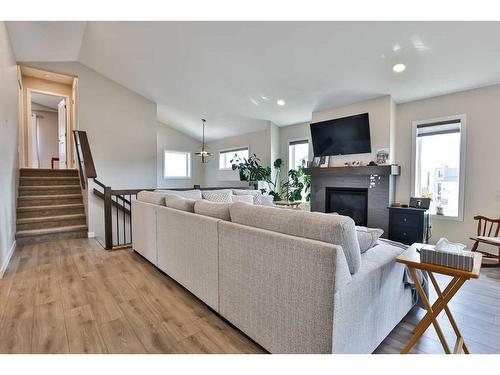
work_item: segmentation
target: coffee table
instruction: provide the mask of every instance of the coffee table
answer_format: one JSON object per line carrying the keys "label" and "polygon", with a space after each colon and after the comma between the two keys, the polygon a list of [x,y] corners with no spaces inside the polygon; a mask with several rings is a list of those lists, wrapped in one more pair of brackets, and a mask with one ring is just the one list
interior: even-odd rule
{"label": "coffee table", "polygon": [[[461,353],[469,354],[469,351],[464,341],[463,337],[453,316],[448,306],[449,302],[467,280],[479,278],[481,266],[482,254],[478,253],[474,253],[473,271],[468,271],[451,268],[433,264],[420,262],[420,255],[418,250],[424,246],[430,246],[419,243],[415,243],[396,258],[396,262],[404,264],[409,268],[410,274],[415,284],[420,297],[427,311],[426,315],[422,319],[417,326],[412,337],[401,353],[403,354],[408,353],[429,326],[433,324],[444,350],[447,355],[451,353],[450,349],[437,320],[440,313],[444,310],[457,337],[453,351],[453,355]],[[432,306],[417,278],[416,269],[426,271],[438,297]],[[445,289],[441,290],[433,273],[437,273],[453,277]]]}

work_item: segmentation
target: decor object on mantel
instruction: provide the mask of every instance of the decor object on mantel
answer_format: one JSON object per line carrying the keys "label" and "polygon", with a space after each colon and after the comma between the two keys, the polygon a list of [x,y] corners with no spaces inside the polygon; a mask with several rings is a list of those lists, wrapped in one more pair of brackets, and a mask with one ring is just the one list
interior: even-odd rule
{"label": "decor object on mantel", "polygon": [[202,142],[202,146],[200,151],[195,153],[195,155],[201,158],[201,162],[203,163],[207,163],[213,155],[213,153],[209,152],[205,144],[205,125],[206,121],[205,119],[201,119],[202,123],[203,135]]}

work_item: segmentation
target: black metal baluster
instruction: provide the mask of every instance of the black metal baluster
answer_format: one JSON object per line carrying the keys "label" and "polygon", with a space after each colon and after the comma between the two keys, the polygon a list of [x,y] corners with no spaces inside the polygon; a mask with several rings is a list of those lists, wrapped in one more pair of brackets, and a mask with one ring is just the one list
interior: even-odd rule
{"label": "black metal baluster", "polygon": [[117,247],[120,243],[119,234],[119,212],[118,201],[117,197],[119,196],[115,196],[115,201],[116,207],[115,205],[116,213],[116,225],[117,243]]}
{"label": "black metal baluster", "polygon": [[123,214],[123,245],[127,244],[126,243],[126,206],[125,195],[122,196]]}

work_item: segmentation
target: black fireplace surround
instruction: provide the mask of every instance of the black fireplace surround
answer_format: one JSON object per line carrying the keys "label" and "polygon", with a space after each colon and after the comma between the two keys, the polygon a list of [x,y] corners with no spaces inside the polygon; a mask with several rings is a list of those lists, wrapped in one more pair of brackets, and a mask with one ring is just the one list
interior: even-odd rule
{"label": "black fireplace surround", "polygon": [[368,188],[334,187],[326,187],[325,208],[325,213],[337,213],[341,215],[348,216],[354,220],[356,225],[363,226],[367,226],[368,206]]}

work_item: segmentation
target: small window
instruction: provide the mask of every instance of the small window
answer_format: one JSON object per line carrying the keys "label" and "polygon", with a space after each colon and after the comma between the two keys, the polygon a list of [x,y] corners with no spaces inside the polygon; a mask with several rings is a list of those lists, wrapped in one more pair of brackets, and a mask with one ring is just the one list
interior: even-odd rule
{"label": "small window", "polygon": [[308,160],[309,150],[309,140],[298,140],[296,141],[289,141],[289,169],[296,169],[304,164]]}
{"label": "small window", "polygon": [[164,178],[169,179],[185,179],[191,177],[191,156],[189,152],[165,151],[164,154]]}
{"label": "small window", "polygon": [[430,213],[435,215],[463,220],[463,206],[465,159],[465,115],[450,118],[427,121],[413,122],[413,151],[414,167],[412,171],[412,196],[431,198]]}
{"label": "small window", "polygon": [[249,156],[249,148],[247,147],[243,147],[245,148],[240,148],[220,151],[219,154],[219,169],[222,170],[228,170],[232,169],[231,167],[231,163],[230,161],[236,157],[241,158],[239,159],[248,158]]}

